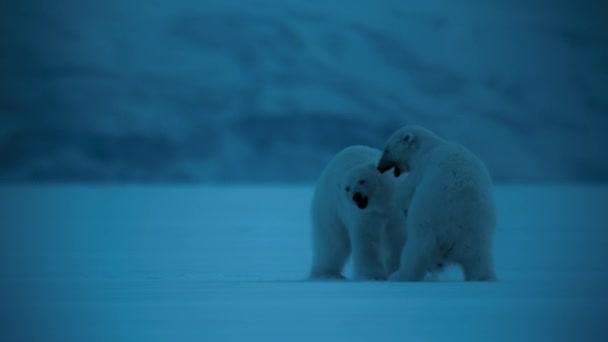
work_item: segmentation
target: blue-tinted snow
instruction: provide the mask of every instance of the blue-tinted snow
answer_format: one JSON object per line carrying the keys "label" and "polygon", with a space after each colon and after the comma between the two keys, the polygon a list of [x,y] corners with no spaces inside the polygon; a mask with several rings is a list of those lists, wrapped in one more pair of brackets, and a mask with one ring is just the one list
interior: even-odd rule
{"label": "blue-tinted snow", "polygon": [[575,186],[497,186],[498,225],[496,239],[496,263],[500,280],[495,283],[464,283],[458,269],[442,277],[442,281],[413,284],[378,282],[304,282],[310,262],[308,207],[313,186],[249,187],[92,187],[4,187],[0,189],[0,289],[3,297],[0,317],[2,341],[391,341],[605,341],[608,303],[608,233],[606,229],[608,188]]}
{"label": "blue-tinted snow", "polygon": [[144,1],[12,0],[0,5],[0,181],[184,181],[257,182],[313,181],[335,153],[349,144],[366,144],[379,147],[392,132],[403,124],[413,123],[429,127],[441,135],[467,145],[488,164],[497,181],[607,181],[608,111],[608,28],[605,3],[593,0],[471,1],[298,1],[273,0],[247,1],[207,0]]}

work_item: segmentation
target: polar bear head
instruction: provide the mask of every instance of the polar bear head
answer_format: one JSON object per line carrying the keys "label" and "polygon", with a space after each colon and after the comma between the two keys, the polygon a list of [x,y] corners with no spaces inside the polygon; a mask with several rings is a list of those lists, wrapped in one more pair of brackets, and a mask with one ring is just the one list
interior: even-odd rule
{"label": "polar bear head", "polygon": [[373,162],[359,167],[353,168],[348,174],[343,185],[342,191],[347,201],[351,202],[360,209],[364,209],[368,207],[370,199],[374,198],[379,188],[380,177],[381,175],[378,171],[376,166]]}
{"label": "polar bear head", "polygon": [[383,154],[377,166],[377,170],[383,173],[394,167],[394,175],[397,177],[403,172],[409,172],[413,161],[415,161],[421,155],[436,145],[441,139],[429,130],[419,126],[405,126],[396,131],[386,142]]}

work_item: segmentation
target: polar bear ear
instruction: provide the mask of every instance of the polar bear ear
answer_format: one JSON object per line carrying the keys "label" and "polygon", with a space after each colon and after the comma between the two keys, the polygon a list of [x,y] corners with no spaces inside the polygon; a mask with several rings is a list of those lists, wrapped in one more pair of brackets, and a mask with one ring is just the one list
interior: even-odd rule
{"label": "polar bear ear", "polygon": [[411,144],[413,142],[414,138],[414,134],[411,132],[406,132],[402,137],[402,141],[408,144]]}

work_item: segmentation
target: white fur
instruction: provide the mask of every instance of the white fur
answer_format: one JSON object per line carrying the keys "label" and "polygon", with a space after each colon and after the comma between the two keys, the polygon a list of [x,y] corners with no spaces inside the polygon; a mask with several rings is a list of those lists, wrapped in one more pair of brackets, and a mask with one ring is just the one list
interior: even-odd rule
{"label": "white fur", "polygon": [[[337,154],[321,174],[316,186],[311,206],[313,257],[310,278],[344,278],[342,274],[344,265],[350,255],[353,268],[353,278],[359,280],[384,279],[399,267],[400,256],[405,240],[405,214],[395,206],[392,197],[396,184],[401,182],[390,175],[381,175],[376,167],[381,155],[380,151],[369,147],[356,145],[346,148]],[[368,206],[361,210],[352,198],[356,191],[368,197]],[[365,184],[358,184],[362,179]]]}
{"label": "white fur", "polygon": [[399,270],[390,276],[391,281],[423,281],[427,269],[433,264],[442,261],[462,265],[466,281],[487,281],[496,279],[493,258],[493,238],[496,222],[496,216],[490,175],[482,162],[463,146],[443,140],[424,128],[413,126],[406,126],[395,133],[387,142],[385,150],[378,166],[380,170],[385,171],[391,167],[410,173],[403,186],[414,190],[407,216],[407,241],[403,249]]}

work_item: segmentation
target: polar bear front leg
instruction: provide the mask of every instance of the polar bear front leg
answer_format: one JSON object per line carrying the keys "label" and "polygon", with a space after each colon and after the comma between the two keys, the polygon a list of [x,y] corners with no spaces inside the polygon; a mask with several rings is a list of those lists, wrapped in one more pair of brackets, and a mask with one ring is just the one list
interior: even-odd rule
{"label": "polar bear front leg", "polygon": [[337,221],[329,223],[324,221],[316,224],[313,236],[313,257],[310,275],[310,279],[345,279],[342,273],[345,264],[351,251],[349,237],[345,227]]}
{"label": "polar bear front leg", "polygon": [[362,221],[350,230],[351,234],[353,275],[353,279],[358,280],[382,280],[386,279],[386,273],[382,259],[381,243],[383,234],[383,229],[382,225],[375,224],[369,221]]}
{"label": "polar bear front leg", "polygon": [[385,249],[385,270],[389,275],[399,269],[402,252],[404,246],[407,238],[407,234],[405,228],[405,220],[399,220],[401,221],[390,222],[387,226],[386,232],[384,235],[383,245]]}

